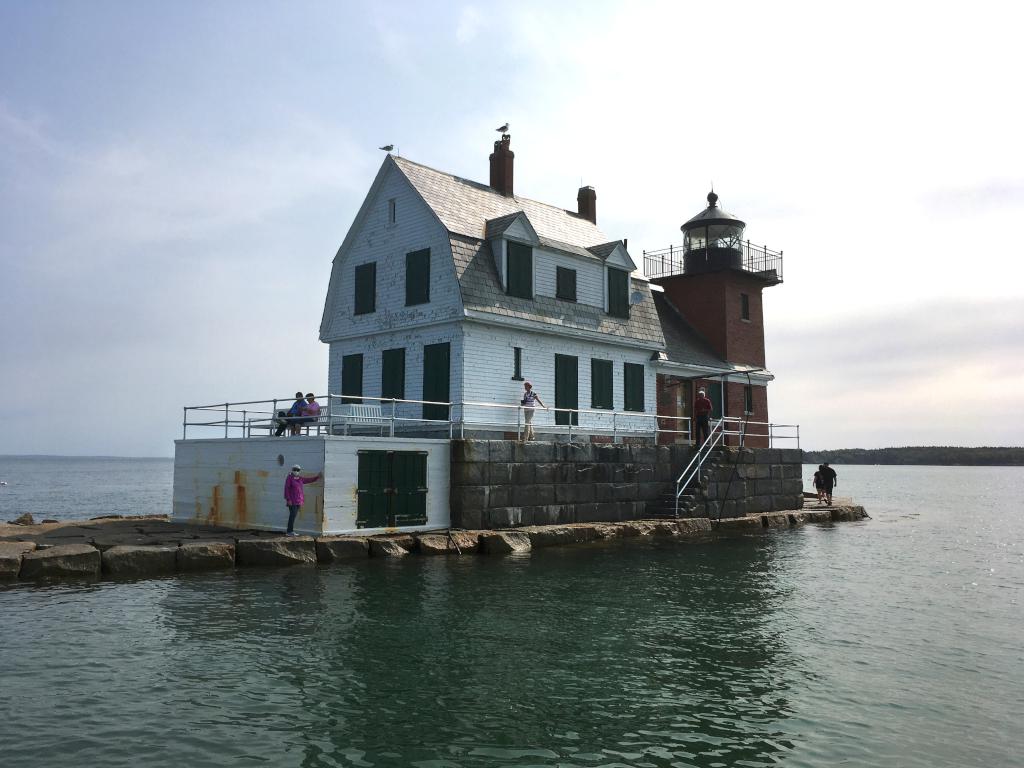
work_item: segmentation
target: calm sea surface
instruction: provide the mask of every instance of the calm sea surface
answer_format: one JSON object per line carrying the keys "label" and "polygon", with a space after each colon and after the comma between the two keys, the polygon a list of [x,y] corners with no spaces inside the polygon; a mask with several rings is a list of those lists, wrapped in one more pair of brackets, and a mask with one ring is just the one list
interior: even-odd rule
{"label": "calm sea surface", "polygon": [[[813,766],[1004,767],[1024,765],[1024,523],[1021,504],[1022,468],[839,467],[838,495],[856,497],[873,520],[689,541],[631,540],[540,551],[524,556],[371,560],[341,567],[240,571],[208,576],[72,586],[0,587],[0,763],[13,766],[548,766]],[[168,461],[2,460],[4,515],[25,511],[56,517],[120,510],[166,511],[171,487]],[[32,494],[9,491],[31,479]]]}

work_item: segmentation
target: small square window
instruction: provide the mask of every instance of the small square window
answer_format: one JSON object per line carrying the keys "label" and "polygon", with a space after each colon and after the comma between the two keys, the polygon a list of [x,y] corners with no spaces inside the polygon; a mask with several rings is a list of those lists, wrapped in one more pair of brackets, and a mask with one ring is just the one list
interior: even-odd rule
{"label": "small square window", "polygon": [[395,224],[397,219],[397,208],[395,199],[388,199],[388,224]]}
{"label": "small square window", "polygon": [[556,268],[556,298],[575,302],[577,300],[576,287],[576,270],[571,269],[560,266]]}
{"label": "small square window", "polygon": [[750,308],[749,295],[745,293],[740,293],[741,305],[741,319],[746,320],[750,320]]}

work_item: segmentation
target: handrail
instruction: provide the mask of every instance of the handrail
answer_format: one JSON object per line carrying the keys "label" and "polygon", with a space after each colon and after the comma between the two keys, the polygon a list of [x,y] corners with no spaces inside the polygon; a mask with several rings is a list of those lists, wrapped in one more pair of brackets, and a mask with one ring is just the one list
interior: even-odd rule
{"label": "handrail", "polygon": [[699,477],[704,461],[723,439],[725,434],[724,426],[726,418],[720,418],[712,423],[708,436],[700,446],[691,461],[676,480],[675,507],[675,517],[679,518],[679,505],[681,496],[695,476]]}
{"label": "handrail", "polygon": [[[342,425],[363,426],[380,424],[393,438],[399,425],[406,424],[434,428],[444,425],[450,437],[465,436],[467,429],[504,430],[523,437],[526,408],[520,404],[499,403],[482,401],[435,401],[367,396],[327,394],[316,396],[322,402],[318,421],[299,424],[305,430],[331,434]],[[576,435],[609,435],[615,442],[626,436],[638,436],[657,440],[659,435],[669,435],[671,440],[689,440],[692,433],[691,418],[643,411],[619,411],[607,409],[581,408],[537,407],[533,427],[539,432],[568,435],[570,440]],[[291,405],[293,398],[281,398],[184,407],[182,439],[188,439],[189,427],[222,428],[224,437],[240,436],[250,438],[255,430],[272,429],[277,419],[278,409]],[[740,446],[752,438],[767,441],[772,448],[777,440],[794,440],[799,448],[799,427],[727,417],[718,421],[719,441],[736,435]],[[380,414],[350,414],[338,406],[350,403],[380,405]],[[415,410],[424,406],[434,406],[445,409],[441,418],[426,418]],[[795,434],[787,434],[785,430],[795,430]]]}
{"label": "handrail", "polygon": [[[671,245],[667,248],[643,251],[644,267],[644,274],[651,279],[686,273],[685,266],[685,255],[692,251],[700,252],[704,248],[691,248],[685,245],[681,246]],[[774,252],[765,246],[753,244],[748,240],[738,242],[738,249],[742,254],[742,271],[758,274],[773,273],[778,282],[783,282],[783,251]]]}

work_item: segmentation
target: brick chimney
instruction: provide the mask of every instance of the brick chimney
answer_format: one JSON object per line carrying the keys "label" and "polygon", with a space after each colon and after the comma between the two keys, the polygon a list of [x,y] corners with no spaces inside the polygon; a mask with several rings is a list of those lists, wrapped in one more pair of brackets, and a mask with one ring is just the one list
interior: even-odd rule
{"label": "brick chimney", "polygon": [[510,135],[504,133],[500,140],[494,142],[494,151],[490,156],[490,186],[503,195],[509,197],[513,196],[513,176],[514,154],[510,149]]}
{"label": "brick chimney", "polygon": [[578,194],[578,212],[580,216],[587,219],[596,225],[596,192],[594,188],[590,186],[580,187]]}

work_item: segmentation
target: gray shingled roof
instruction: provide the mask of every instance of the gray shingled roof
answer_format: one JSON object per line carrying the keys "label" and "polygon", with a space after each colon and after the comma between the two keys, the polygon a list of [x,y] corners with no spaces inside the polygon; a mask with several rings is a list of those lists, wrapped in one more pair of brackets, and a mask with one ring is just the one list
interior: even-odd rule
{"label": "gray shingled roof", "polygon": [[488,221],[523,211],[541,239],[564,244],[583,251],[590,246],[606,243],[610,240],[595,224],[571,211],[518,196],[506,197],[487,185],[430,168],[400,157],[391,156],[393,161],[436,214],[449,232],[477,239],[485,239]]}
{"label": "gray shingled roof", "polygon": [[536,230],[541,246],[603,261],[620,241],[612,241],[594,224],[577,213],[517,196],[506,197],[486,185],[436,170],[399,157],[392,157],[393,161],[436,214],[449,233],[456,270],[465,309],[634,340],[648,348],[663,349],[665,342],[651,296],[650,285],[644,280],[632,280],[631,292],[640,292],[644,298],[640,304],[631,306],[629,319],[610,317],[601,308],[542,296],[526,299],[508,296],[502,289],[488,238],[505,230],[522,211]]}
{"label": "gray shingled roof", "polygon": [[542,296],[526,299],[509,296],[502,289],[489,241],[463,237],[452,234],[450,240],[465,309],[539,322],[577,330],[595,332],[636,341],[639,345],[660,349],[664,347],[665,341],[648,282],[633,280],[631,290],[640,292],[645,297],[641,303],[630,307],[630,317],[626,319],[609,316],[601,308]]}
{"label": "gray shingled roof", "polygon": [[664,334],[667,355],[670,362],[724,369],[730,369],[734,367],[719,357],[705,338],[684,319],[663,294],[654,292],[653,299],[660,326]]}

